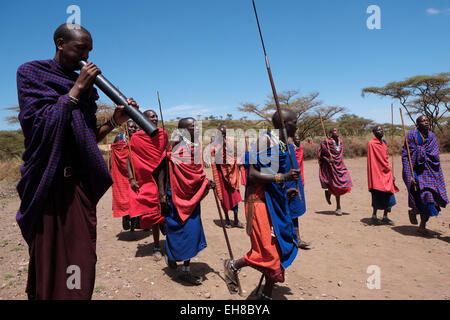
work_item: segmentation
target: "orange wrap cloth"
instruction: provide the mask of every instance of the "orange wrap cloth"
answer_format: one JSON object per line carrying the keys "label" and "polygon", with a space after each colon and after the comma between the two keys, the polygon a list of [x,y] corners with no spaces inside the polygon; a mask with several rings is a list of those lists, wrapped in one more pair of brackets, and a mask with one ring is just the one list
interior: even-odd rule
{"label": "orange wrap cloth", "polygon": [[[202,149],[201,144],[194,149],[194,145],[189,146],[183,142],[176,146],[169,154],[169,167],[170,181],[172,193],[172,201],[177,210],[179,216],[182,222],[184,223],[194,211],[195,209],[206,194],[205,192],[208,184],[202,161],[198,164],[194,163],[194,159],[202,159]],[[197,152],[197,156],[194,158],[194,152]]]}
{"label": "orange wrap cloth", "polygon": [[[214,180],[216,185],[217,193],[224,211],[227,212],[236,206],[242,199],[239,189],[240,180],[239,179],[239,166],[234,156],[230,146],[229,140],[227,139],[225,148],[223,148],[224,143],[218,144],[212,148],[211,155],[211,164]],[[216,154],[218,155],[223,154],[223,159],[222,164],[216,163]]]}
{"label": "orange wrap cloth", "polygon": [[388,151],[386,143],[374,137],[370,140],[368,146],[367,163],[368,190],[377,190],[382,192],[391,193],[396,193],[400,190],[395,185],[391,168]]}
{"label": "orange wrap cloth", "polygon": [[130,217],[141,216],[141,228],[144,229],[164,221],[164,217],[161,214],[161,209],[159,201],[159,193],[158,186],[156,181],[159,173],[158,167],[166,155],[165,147],[168,140],[168,136],[166,132],[159,128],[158,133],[153,137],[149,137],[143,130],[133,134],[130,142],[132,153],[132,159],[136,177],[136,181],[139,186],[139,193],[136,194],[132,189],[130,192]]}
{"label": "orange wrap cloth", "polygon": [[[265,200],[264,185],[255,185],[253,194],[249,194],[245,202],[245,211],[247,219],[247,224],[252,224],[252,230],[250,235],[251,245],[250,251],[244,256],[244,260],[247,264],[261,272],[275,282],[284,282],[284,276],[285,270],[281,265],[281,261],[279,252],[277,239],[272,235],[271,228],[271,223]],[[252,214],[249,213],[252,209]]]}
{"label": "orange wrap cloth", "polygon": [[111,144],[111,174],[113,181],[112,189],[113,207],[113,217],[117,218],[125,216],[129,214],[129,198],[130,186],[127,168],[127,160],[129,156],[129,151],[128,144],[123,140]]}

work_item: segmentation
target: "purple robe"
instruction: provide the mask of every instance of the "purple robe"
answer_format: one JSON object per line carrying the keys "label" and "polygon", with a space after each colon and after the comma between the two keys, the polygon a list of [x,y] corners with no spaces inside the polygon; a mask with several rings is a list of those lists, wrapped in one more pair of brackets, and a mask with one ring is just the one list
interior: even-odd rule
{"label": "purple robe", "polygon": [[[440,161],[438,142],[434,133],[430,131],[424,141],[422,137],[417,129],[414,129],[407,134],[407,138],[415,179],[418,183],[419,189],[418,197],[415,198],[411,188],[412,175],[407,151],[406,142],[403,146],[402,151],[403,179],[408,190],[409,194],[408,203],[415,213],[428,214],[420,211],[432,211],[431,215],[437,215],[440,207],[445,208],[449,201],[446,192],[445,180],[443,174]],[[431,205],[431,210],[427,210],[427,207],[418,208],[427,204]]]}
{"label": "purple robe", "polygon": [[72,104],[68,93],[73,86],[78,76],[75,72],[63,69],[56,61],[52,60],[34,61],[24,64],[18,68],[17,79],[18,99],[20,108],[19,119],[24,135],[25,151],[22,158],[24,162],[21,168],[21,179],[16,187],[21,199],[21,203],[16,218],[26,242],[31,244],[36,225],[42,215],[49,195],[49,191],[55,179],[55,173],[60,161],[67,136],[74,137],[76,148],[72,151],[78,154],[79,163],[76,164],[86,173],[83,183],[86,187],[90,199],[95,205],[112,184],[112,180],[102,155],[97,145],[96,136],[96,117],[95,113],[97,109],[95,102],[98,98],[97,92],[94,88],[90,97],[87,92],[79,98],[78,108],[72,110]]}

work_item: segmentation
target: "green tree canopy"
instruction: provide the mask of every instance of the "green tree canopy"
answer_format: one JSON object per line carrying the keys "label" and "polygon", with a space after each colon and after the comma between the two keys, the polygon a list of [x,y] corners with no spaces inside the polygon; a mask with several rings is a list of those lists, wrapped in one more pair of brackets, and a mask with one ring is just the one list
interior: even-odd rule
{"label": "green tree canopy", "polygon": [[375,94],[383,97],[387,96],[397,100],[407,111],[411,120],[415,122],[414,116],[425,115],[429,118],[432,130],[437,127],[442,131],[440,123],[445,114],[450,111],[450,72],[433,75],[423,75],[411,77],[403,81],[391,82],[383,87],[370,87],[362,89],[362,95],[369,94]]}

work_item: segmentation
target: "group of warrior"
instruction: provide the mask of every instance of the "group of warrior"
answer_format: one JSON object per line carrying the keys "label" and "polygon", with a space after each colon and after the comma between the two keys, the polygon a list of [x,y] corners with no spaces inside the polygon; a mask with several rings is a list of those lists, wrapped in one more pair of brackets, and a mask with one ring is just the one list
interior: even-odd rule
{"label": "group of warrior", "polygon": [[[183,262],[181,276],[184,281],[200,285],[199,279],[191,273],[189,261],[207,246],[201,219],[201,202],[212,188],[225,213],[225,226],[244,228],[251,241],[251,248],[242,258],[224,261],[225,280],[237,285],[239,269],[249,265],[261,272],[266,280],[259,298],[271,300],[274,283],[284,281],[285,271],[295,260],[299,248],[308,248],[308,244],[300,238],[298,218],[306,212],[302,147],[296,133],[298,116],[291,110],[285,109],[275,112],[272,119],[273,128],[281,130],[283,121],[287,135],[295,144],[267,129],[243,155],[240,167],[228,143],[224,126],[219,127],[222,137],[211,146],[213,181],[207,179],[202,160],[201,141],[195,140],[196,121],[192,118],[182,118],[177,127],[189,133],[170,140],[166,131],[160,128],[152,138],[130,121],[123,106],[117,106],[110,120],[98,126],[96,116],[98,95],[93,81],[102,72],[90,62],[77,73],[79,60],[87,61],[93,44],[90,33],[82,27],[74,29],[64,24],[55,31],[54,38],[56,53],[53,59],[28,62],[18,68],[17,82],[20,111],[19,118],[25,139],[21,179],[17,187],[21,203],[16,219],[29,248],[30,258],[26,293],[30,299],[91,299],[94,287],[96,260],[96,205],[108,189],[113,186],[114,216],[129,216],[123,219],[124,228],[152,229],[155,260],[165,257],[170,268],[177,268],[177,262]],[[417,224],[417,213],[421,218],[419,232],[426,233],[426,222],[448,203],[436,137],[429,129],[428,119],[422,116],[417,119],[417,128],[408,133],[402,152],[403,176],[409,195],[409,216],[412,223]],[[373,220],[378,209],[384,210],[384,221],[389,222],[388,214],[395,203],[394,193],[398,192],[392,172],[382,128],[376,127],[368,151],[368,187],[372,194]],[[336,215],[342,215],[340,197],[351,191],[352,181],[343,160],[344,147],[338,129],[331,129],[329,138],[321,142],[318,153],[320,180],[327,201],[331,205],[331,195],[336,198]],[[112,177],[97,144],[112,130],[125,123],[127,133],[112,145]],[[242,200],[238,185],[243,182],[245,186],[244,204],[246,219],[244,225],[238,218],[238,204]],[[157,124],[158,118],[154,111],[145,111],[147,118]],[[162,250],[159,239],[160,231],[166,235],[166,247]],[[138,104],[131,98],[126,103],[139,109]],[[235,212],[233,222],[228,215],[229,211]],[[78,279],[74,284],[68,285],[70,279]],[[78,271],[78,278],[71,276]]]}

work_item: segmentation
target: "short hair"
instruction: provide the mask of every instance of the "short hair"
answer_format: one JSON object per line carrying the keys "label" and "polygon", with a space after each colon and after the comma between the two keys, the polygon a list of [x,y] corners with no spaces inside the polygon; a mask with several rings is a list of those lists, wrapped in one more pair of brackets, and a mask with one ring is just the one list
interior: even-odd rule
{"label": "short hair", "polygon": [[156,114],[157,116],[157,113],[152,109],[150,109],[145,111],[142,113],[146,114],[150,112],[152,112]]}
{"label": "short hair", "polygon": [[57,40],[61,38],[66,42],[68,42],[74,39],[75,37],[75,33],[78,32],[82,32],[87,34],[92,38],[90,32],[83,27],[77,24],[71,23],[64,23],[57,28],[54,33],[54,34],[53,38],[55,46],[57,44]]}
{"label": "short hair", "polygon": [[[273,114],[272,118],[272,122],[275,127],[281,127],[281,120],[280,115],[278,111],[277,111]],[[283,113],[283,116],[288,113],[289,113],[292,115],[296,116],[296,114],[293,110],[289,109],[281,109],[281,113]]]}
{"label": "short hair", "polygon": [[372,132],[375,132],[378,127],[381,127],[379,128],[383,129],[381,125],[375,125],[374,127],[373,125]]}
{"label": "short hair", "polygon": [[424,117],[429,118],[425,115],[420,115],[416,120],[416,124],[417,124],[420,118]]}
{"label": "short hair", "polygon": [[181,128],[185,128],[185,123],[186,125],[187,120],[191,120],[195,121],[196,120],[192,117],[186,117],[188,118],[183,118],[179,120],[178,125],[179,130]]}

